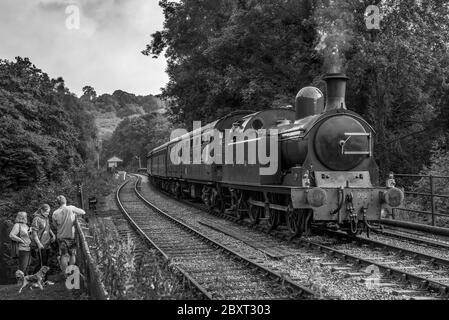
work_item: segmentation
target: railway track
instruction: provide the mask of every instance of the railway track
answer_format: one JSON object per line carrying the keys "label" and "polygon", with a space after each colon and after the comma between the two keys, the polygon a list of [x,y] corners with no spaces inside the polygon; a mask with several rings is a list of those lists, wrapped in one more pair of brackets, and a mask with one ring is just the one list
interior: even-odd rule
{"label": "railway track", "polygon": [[[400,283],[409,284],[409,289],[396,290],[395,294],[409,295],[414,299],[424,300],[437,299],[448,299],[449,287],[449,271],[446,264],[436,263],[436,259],[427,255],[421,255],[411,250],[407,250],[368,239],[352,238],[342,235],[335,237],[334,233],[334,238],[324,237],[314,237],[313,240],[303,239],[299,239],[294,241],[297,245],[316,248],[318,250],[327,252],[332,255],[340,258],[347,262],[350,262],[352,267],[357,267],[361,270],[370,270],[377,276],[366,279],[375,285],[395,287]],[[349,271],[350,268],[339,268],[337,265],[337,270],[349,270],[347,276],[351,276],[357,277],[361,276],[360,271],[353,272]],[[347,239],[347,241],[340,241],[343,239]],[[433,260],[424,260],[429,258]],[[449,261],[443,261],[447,264]]]}
{"label": "railway track", "polygon": [[375,230],[374,234],[386,236],[402,240],[406,240],[408,241],[426,245],[430,248],[434,248],[449,249],[449,238],[441,236],[434,235],[419,231],[415,231],[409,230],[410,231],[403,230],[405,231],[395,228],[385,228],[385,227],[381,230]]}
{"label": "railway track", "polygon": [[[346,283],[337,277],[345,277],[360,282],[359,286],[364,287],[363,283],[372,284],[384,289],[389,289],[392,294],[404,299],[441,299],[446,297],[447,287],[443,284],[430,281],[425,277],[428,267],[417,264],[414,272],[410,271],[409,265],[402,269],[392,267],[394,261],[388,261],[392,257],[379,257],[379,252],[368,254],[362,254],[369,249],[354,245],[350,250],[340,250],[315,240],[297,239],[290,243],[284,240],[289,238],[284,232],[271,232],[275,239],[290,246],[293,244],[298,250],[297,255],[307,258],[302,260],[298,259],[282,259],[293,268],[299,268],[299,264],[306,265],[308,260],[321,267],[324,272],[331,271],[327,276],[335,279],[325,279],[324,286],[335,282],[339,287],[344,287]],[[257,232],[250,235],[245,231],[251,239],[246,243],[259,243],[263,250],[270,245],[268,239],[274,239],[266,236],[267,229],[260,225],[254,226],[244,221],[239,221],[232,217],[221,214],[218,218],[224,218],[236,225],[246,226]],[[209,223],[209,227],[213,227],[217,230],[245,241],[241,236],[242,230],[226,231],[233,227],[227,226],[214,226]],[[363,299],[377,298],[374,293],[367,294],[361,290],[359,294],[349,296],[349,300],[359,295]],[[203,211],[206,207],[183,200],[182,203]],[[296,277],[293,271],[288,275],[297,281],[304,281],[304,277]],[[186,224],[191,222],[185,217],[193,215],[188,215],[177,214],[178,218],[185,219]],[[288,272],[280,262],[279,269]],[[356,291],[361,288],[354,287],[348,290]],[[377,271],[375,275],[366,273],[371,271]],[[381,260],[391,264],[382,264]],[[339,298],[338,295],[331,295],[335,298]],[[157,196],[151,195],[156,201]],[[268,263],[272,269],[273,264]],[[145,192],[151,192],[148,188]],[[259,237],[255,236],[258,232]]]}
{"label": "railway track", "polygon": [[[320,252],[324,252],[338,258],[344,262],[322,262],[322,267],[330,267],[332,271],[341,272],[343,277],[352,277],[363,282],[369,282],[380,287],[391,287],[393,294],[412,299],[446,299],[449,291],[449,273],[447,268],[449,261],[435,255],[427,254],[425,247],[420,251],[404,248],[390,243],[363,238],[349,238],[344,234],[334,233],[333,237],[341,237],[343,244],[332,246],[327,245],[326,241],[322,242],[314,240],[297,239],[292,242],[302,248],[316,249]],[[220,217],[264,233],[268,233],[268,229],[261,226],[253,226],[249,223],[224,214],[215,214]],[[283,231],[270,233],[279,239],[284,240],[289,238]],[[201,210],[207,210],[203,206],[186,201],[181,201]],[[344,248],[348,240],[355,243],[348,248]],[[376,276],[371,275],[367,277],[367,267],[371,272],[375,272]],[[314,260],[319,263],[324,259],[314,256]],[[385,255],[381,251],[386,251]]]}
{"label": "railway track", "polygon": [[138,179],[134,179],[134,184],[129,181],[123,184],[117,191],[116,197],[119,208],[133,227],[139,234],[151,247],[155,248],[204,295],[208,299],[238,299],[242,300],[251,299],[311,299],[317,296],[317,293],[294,282],[290,279],[264,267],[214,240],[166,213],[143,198],[138,191]]}

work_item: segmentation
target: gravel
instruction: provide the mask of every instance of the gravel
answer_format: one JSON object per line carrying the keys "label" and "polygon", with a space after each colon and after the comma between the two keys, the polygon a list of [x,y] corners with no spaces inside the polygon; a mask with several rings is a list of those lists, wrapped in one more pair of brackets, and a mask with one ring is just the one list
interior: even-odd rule
{"label": "gravel", "polygon": [[[411,289],[415,287],[403,284],[393,287],[382,287],[370,286],[360,281],[368,276],[345,277],[346,272],[360,272],[358,266],[343,272],[333,270],[332,266],[320,265],[324,263],[339,263],[341,267],[345,265],[340,259],[327,256],[326,254],[313,249],[304,248],[270,237],[263,233],[219,218],[187,205],[180,203],[157,191],[147,183],[147,178],[143,177],[140,189],[141,194],[149,201],[161,209],[195,229],[254,261],[285,276],[289,276],[293,281],[311,288],[316,291],[322,291],[322,298],[333,298],[347,300],[391,300],[406,299],[410,297],[394,295],[393,291],[399,289]],[[254,241],[272,249],[289,252],[290,254],[278,259],[274,259],[262,251],[242,241],[210,228],[199,222],[211,222],[219,224],[224,228],[238,231]],[[396,282],[392,280],[388,282]]]}

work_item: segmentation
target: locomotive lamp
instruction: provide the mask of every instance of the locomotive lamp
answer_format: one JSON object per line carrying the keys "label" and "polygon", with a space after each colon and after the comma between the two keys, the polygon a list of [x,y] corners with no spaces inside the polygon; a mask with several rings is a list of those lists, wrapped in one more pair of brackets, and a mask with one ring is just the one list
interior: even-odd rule
{"label": "locomotive lamp", "polygon": [[393,188],[397,185],[396,184],[394,177],[394,174],[391,172],[390,172],[387,180],[386,183],[387,188]]}
{"label": "locomotive lamp", "polygon": [[309,173],[307,170],[303,176],[302,182],[302,186],[308,188],[310,187],[310,180]]}

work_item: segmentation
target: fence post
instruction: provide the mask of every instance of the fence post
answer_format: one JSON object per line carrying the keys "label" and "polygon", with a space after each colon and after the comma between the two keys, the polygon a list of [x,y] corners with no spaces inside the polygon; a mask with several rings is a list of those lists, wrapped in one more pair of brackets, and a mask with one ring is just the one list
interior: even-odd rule
{"label": "fence post", "polygon": [[429,177],[430,181],[430,186],[431,202],[431,206],[432,222],[432,226],[435,226],[435,205],[434,188],[434,178],[431,174]]}
{"label": "fence post", "polygon": [[[391,216],[392,220],[395,220],[396,214],[395,215],[396,211],[396,208],[391,208]],[[394,172],[392,171],[391,172],[394,176]]]}
{"label": "fence post", "polygon": [[84,201],[83,194],[82,183],[80,182],[78,186],[78,190],[80,199],[80,208],[84,210]]}

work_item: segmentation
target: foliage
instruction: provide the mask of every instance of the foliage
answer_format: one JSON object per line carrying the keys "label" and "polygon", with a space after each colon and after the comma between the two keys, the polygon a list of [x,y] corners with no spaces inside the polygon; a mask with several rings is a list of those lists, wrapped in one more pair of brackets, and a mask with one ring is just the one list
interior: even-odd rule
{"label": "foliage", "polygon": [[[398,172],[418,172],[424,164],[429,164],[429,150],[434,139],[444,133],[449,126],[449,83],[447,79],[449,72],[448,44],[449,40],[449,4],[442,0],[403,1],[395,0],[374,1],[368,0],[337,1],[333,0],[308,1],[304,0],[269,1],[255,0],[212,0],[200,1],[186,0],[176,1],[162,0],[159,5],[164,9],[165,21],[163,30],[154,33],[143,54],[157,57],[165,52],[170,80],[162,94],[168,102],[168,113],[175,123],[191,127],[192,120],[211,121],[236,109],[260,110],[278,105],[291,105],[298,89],[311,83],[323,89],[322,72],[345,71],[350,78],[347,95],[347,105],[367,119],[377,132],[375,139],[375,154],[383,176],[390,170]],[[365,22],[365,9],[372,4],[377,4],[382,11],[381,31],[368,31]]]}
{"label": "foliage", "polygon": [[97,94],[93,87],[89,86],[82,87],[83,95],[81,98],[81,99],[89,101],[93,101],[96,99],[97,95]]}
{"label": "foliage", "polygon": [[417,173],[429,159],[429,150],[435,137],[447,131],[447,116],[445,121],[438,115],[447,114],[449,88],[446,78],[449,70],[448,58],[449,30],[447,26],[449,6],[438,0],[419,1],[405,1],[387,0],[379,4],[382,11],[381,32],[367,31],[363,13],[370,1],[345,1],[346,7],[339,7],[346,12],[353,12],[345,23],[352,31],[351,47],[345,54],[347,73],[350,78],[347,101],[349,106],[364,116],[376,128],[375,153],[384,177],[388,170],[398,172]]}
{"label": "foliage", "polygon": [[119,157],[124,161],[122,165],[126,166],[131,165],[137,167],[136,155],[141,158],[142,165],[145,165],[146,156],[148,151],[166,142],[170,132],[170,125],[163,115],[155,113],[151,113],[142,116],[124,119],[118,126],[114,132],[110,140],[105,142],[103,156],[105,160],[114,155]]}
{"label": "foliage", "polygon": [[67,173],[71,173],[85,163],[92,154],[92,142],[96,136],[96,131],[92,117],[87,114],[82,105],[64,86],[63,78],[50,79],[46,73],[36,67],[26,58],[17,57],[15,63],[0,59],[0,166],[2,170],[0,174],[0,192],[16,191],[26,187],[55,181],[60,182],[67,178]]}
{"label": "foliage", "polygon": [[118,117],[123,118],[130,115],[139,114],[144,114],[154,112],[164,108],[164,104],[158,97],[151,95],[144,96],[136,95],[120,90],[116,90],[112,95],[108,94],[103,94],[97,97],[94,88],[87,86],[83,88],[84,95],[80,98],[84,101],[87,101],[91,103],[91,110],[102,113],[115,112]]}
{"label": "foliage", "polygon": [[[419,174],[425,176],[434,175],[433,182],[434,193],[441,195],[449,195],[449,150],[447,142],[449,138],[448,136],[442,136],[433,143],[430,160],[430,165],[423,168]],[[432,203],[430,197],[426,196],[407,196],[407,208],[430,212]],[[430,194],[430,181],[429,177],[424,177],[406,185],[405,184],[406,189],[415,192]],[[449,200],[441,197],[435,197],[435,208],[436,212],[449,214]],[[436,224],[445,227],[449,226],[449,219],[446,217],[436,217]],[[419,218],[423,218],[426,222],[430,221],[430,215],[408,215],[407,220],[411,217],[420,220]]]}
{"label": "foliage", "polygon": [[177,299],[188,299],[193,297],[192,293],[184,290],[184,288],[177,277],[168,268],[168,264],[161,261],[154,249],[147,251],[140,257],[135,254],[138,252],[137,247],[143,245],[138,242],[136,242],[128,235],[126,239],[120,237],[112,221],[108,219],[97,219],[91,229],[91,233],[94,237],[91,246],[95,248],[94,252],[96,261],[99,267],[101,275],[101,280],[108,294],[111,299],[133,299],[140,300]]}
{"label": "foliage", "polygon": [[211,121],[236,109],[260,110],[284,104],[292,104],[298,88],[311,82],[319,67],[319,60],[313,50],[314,30],[311,18],[311,7],[308,1],[289,0],[280,2],[275,0],[263,1],[249,1],[211,0],[198,2],[188,0],[177,2],[164,0],[160,2],[166,17],[163,31],[153,34],[151,44],[142,52],[148,55],[159,56],[167,48],[169,82],[163,93],[169,100],[169,114],[176,124],[183,124],[190,128],[193,120]]}

